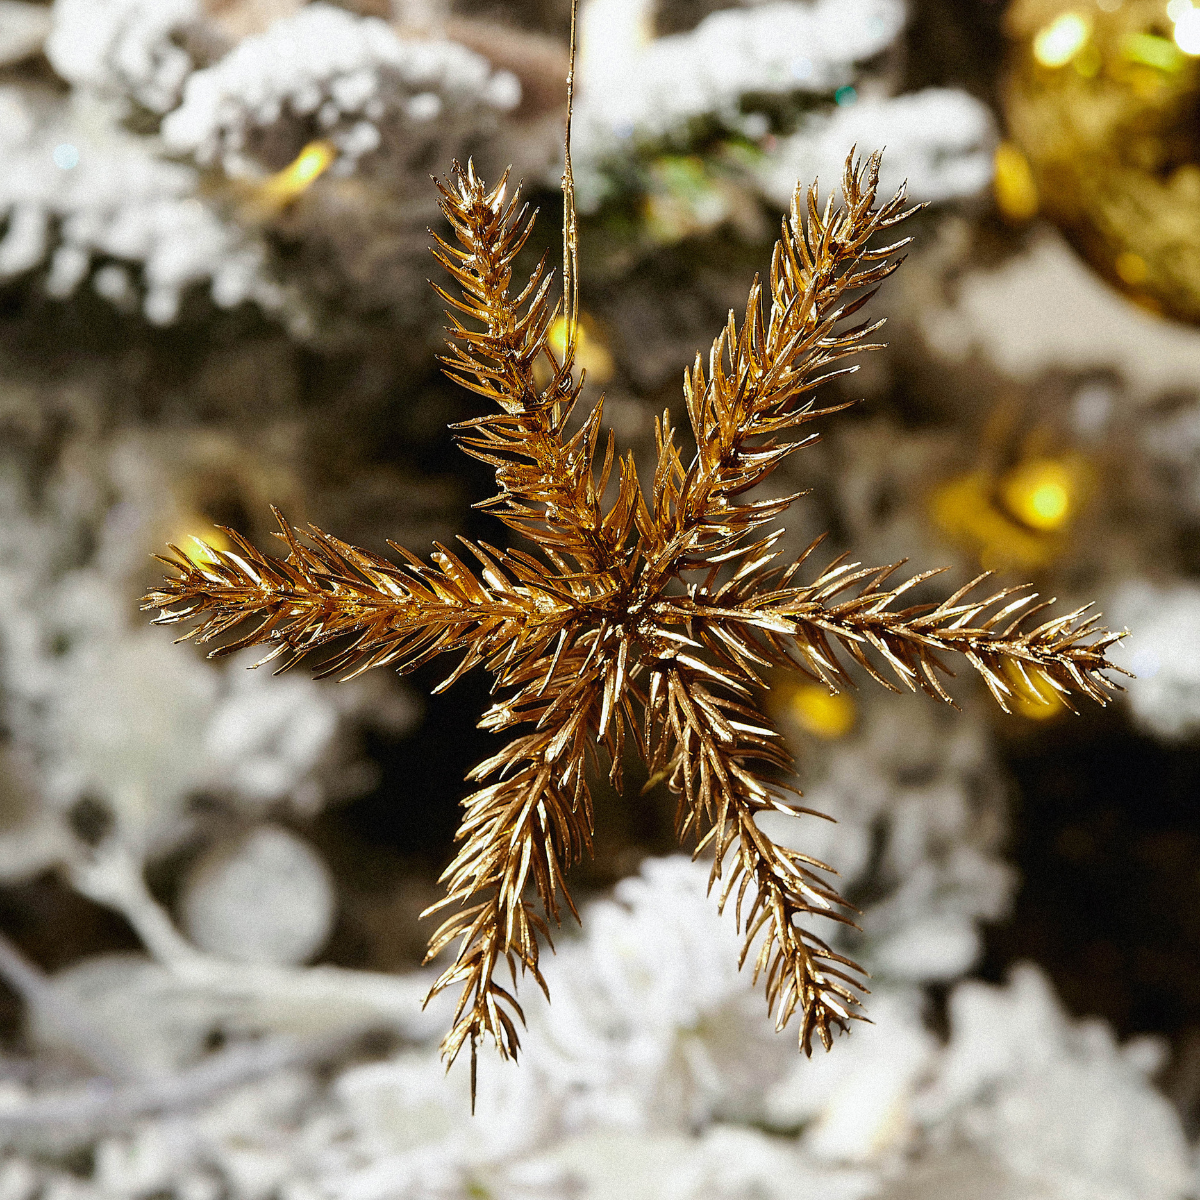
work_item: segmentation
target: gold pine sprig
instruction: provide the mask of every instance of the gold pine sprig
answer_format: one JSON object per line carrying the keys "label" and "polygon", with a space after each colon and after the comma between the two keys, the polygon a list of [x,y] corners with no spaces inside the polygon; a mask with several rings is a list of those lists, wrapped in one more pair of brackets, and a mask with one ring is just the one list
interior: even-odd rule
{"label": "gold pine sprig", "polygon": [[494,674],[496,696],[480,725],[508,738],[498,753],[475,769],[444,897],[428,911],[447,914],[430,941],[429,959],[456,947],[430,995],[457,987],[460,998],[442,1048],[447,1060],[491,1037],[503,1057],[516,1057],[523,1015],[515,991],[524,972],[546,990],[538,953],[565,910],[577,916],[564,873],[592,847],[591,775],[606,766],[617,785],[627,739],[678,799],[677,833],[712,859],[711,878],[721,907],[730,904],[779,1029],[796,1016],[805,1053],[860,1016],[864,973],[811,929],[812,917],[853,924],[853,911],[828,881],[833,867],[770,840],[757,821],[763,812],[807,813],[785,782],[792,764],[782,740],[756,702],[768,669],[791,669],[836,689],[851,683],[851,663],[886,688],[918,690],[947,703],[945,655],[963,655],[1004,709],[1023,685],[1106,703],[1115,687],[1105,652],[1123,635],[1103,630],[1087,609],[1054,616],[1028,587],[986,592],[984,575],[939,603],[908,604],[905,597],[935,571],[892,582],[900,564],[867,568],[840,558],[801,583],[819,540],[795,562],[783,562],[774,524],[796,497],[748,499],[787,456],[815,440],[806,426],[843,406],[815,407],[815,389],[846,370],[880,325],[854,318],[898,264],[907,240],[876,244],[908,215],[903,191],[878,204],[879,155],[847,161],[840,204],[798,187],[764,280],[754,280],[741,324],[731,314],[708,354],[684,374],[684,399],[696,453],[685,457],[666,413],[656,425],[657,460],[648,494],[640,487],[633,459],[602,434],[602,398],[570,433],[581,390],[570,343],[560,362],[547,342],[557,306],[544,264],[518,284],[513,268],[534,220],[504,179],[489,189],[469,164],[438,185],[451,236],[434,251],[458,288],[438,290],[449,307],[448,375],[486,401],[488,412],[455,427],[463,450],[494,468],[498,492],[484,504],[521,543],[507,551],[462,540],[465,559],[439,544],[428,562],[395,544],[396,562],[355,548],[313,527],[302,537],[277,513],[286,557],[268,557],[230,530],[231,548],[165,556],[172,575],[144,601],[162,624],[186,623],[197,642],[220,640],[214,655],[260,645],[281,667],[318,652],[321,673],[350,677],[380,665],[407,672],[445,653],[460,656],[441,688],[479,666]]}

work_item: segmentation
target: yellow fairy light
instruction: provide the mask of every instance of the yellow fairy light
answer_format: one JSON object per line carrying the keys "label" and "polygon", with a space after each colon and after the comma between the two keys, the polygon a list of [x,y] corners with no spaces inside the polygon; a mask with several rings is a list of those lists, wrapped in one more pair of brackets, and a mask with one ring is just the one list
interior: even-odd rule
{"label": "yellow fairy light", "polygon": [[[577,329],[575,358],[576,364],[594,382],[602,383],[611,378],[614,368],[613,356],[598,335],[592,322],[582,316]],[[560,361],[565,353],[567,338],[567,323],[565,317],[559,317],[552,324],[547,336],[548,344]]]}
{"label": "yellow fairy light", "polygon": [[800,684],[788,689],[786,701],[788,711],[795,721],[807,732],[823,739],[834,740],[842,737],[851,731],[855,722],[856,712],[853,700],[843,692],[831,692],[825,685],[814,684]]}
{"label": "yellow fairy light", "polygon": [[1039,203],[1037,187],[1028,162],[1021,150],[1013,142],[1005,141],[999,144],[995,152],[993,189],[997,205],[1003,217],[1016,222],[1029,220],[1037,214]]}
{"label": "yellow fairy light", "polygon": [[1000,478],[980,469],[943,483],[929,498],[933,521],[951,537],[977,549],[982,567],[989,570],[1035,569],[1047,566],[1063,550],[1065,529],[1076,515],[1090,487],[1091,467],[1081,456],[1067,455],[1057,459],[1046,457],[1028,459]]}
{"label": "yellow fairy light", "polygon": [[1179,49],[1189,56],[1200,56],[1200,9],[1193,8],[1189,4],[1186,10],[1182,12],[1175,18],[1174,39]]}
{"label": "yellow fairy light", "polygon": [[1055,531],[1061,529],[1072,517],[1078,482],[1077,473],[1070,462],[1054,459],[1036,459],[1021,465],[1008,475],[1001,488],[1002,497],[1009,512],[1031,528],[1043,531]]}
{"label": "yellow fairy light", "polygon": [[1033,47],[1034,57],[1041,65],[1052,68],[1062,67],[1069,63],[1086,44],[1092,32],[1092,22],[1086,15],[1072,11],[1060,15],[1040,30],[1034,38]]}
{"label": "yellow fairy light", "polygon": [[1166,7],[1167,16],[1174,22],[1178,22],[1185,13],[1193,10],[1192,0],[1170,0]]}
{"label": "yellow fairy light", "polygon": [[1015,665],[1007,664],[1003,669],[1004,676],[1012,691],[1008,706],[1018,715],[1036,721],[1045,721],[1060,715],[1067,707],[1057,689],[1041,672],[1027,665],[1022,673]]}
{"label": "yellow fairy light", "polygon": [[[187,558],[198,566],[208,566],[218,561],[213,551],[226,550],[232,548],[232,542],[217,526],[206,527],[203,538],[189,534],[171,540]],[[188,523],[193,527],[203,527],[204,522],[198,519]]]}
{"label": "yellow fairy light", "polygon": [[259,190],[260,199],[269,207],[280,208],[291,202],[301,195],[324,173],[337,157],[337,149],[329,140],[317,140],[306,145],[293,162],[266,180]]}
{"label": "yellow fairy light", "polygon": [[1035,569],[1049,565],[1060,547],[1056,539],[1019,523],[997,507],[994,497],[995,481],[986,471],[976,471],[946,482],[933,493],[930,501],[931,515],[936,525],[955,540],[967,544],[978,552],[981,564],[986,570]]}
{"label": "yellow fairy light", "polygon": [[1125,283],[1131,286],[1137,286],[1145,282],[1149,274],[1148,265],[1143,257],[1133,252],[1126,251],[1119,254],[1115,260],[1114,267],[1119,278]]}

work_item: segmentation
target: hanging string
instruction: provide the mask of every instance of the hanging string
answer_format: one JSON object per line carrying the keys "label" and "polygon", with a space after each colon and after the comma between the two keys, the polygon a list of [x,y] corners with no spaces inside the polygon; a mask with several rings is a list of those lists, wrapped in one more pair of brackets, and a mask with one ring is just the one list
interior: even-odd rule
{"label": "hanging string", "polygon": [[578,323],[578,231],[575,204],[575,191],[571,155],[571,143],[577,34],[577,18],[578,0],[572,0],[571,9],[569,60],[566,85],[567,97],[564,142],[564,170],[562,178],[562,188],[564,200],[563,223],[563,304],[566,336],[565,343],[564,366],[569,369],[574,360]]}

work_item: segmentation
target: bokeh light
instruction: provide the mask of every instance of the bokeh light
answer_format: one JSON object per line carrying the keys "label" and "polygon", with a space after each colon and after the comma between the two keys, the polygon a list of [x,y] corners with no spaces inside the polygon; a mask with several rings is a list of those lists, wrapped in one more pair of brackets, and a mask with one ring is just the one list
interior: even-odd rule
{"label": "bokeh light", "polygon": [[[582,313],[576,332],[575,361],[576,367],[584,371],[590,380],[597,383],[607,382],[613,376],[614,366],[613,356],[593,321]],[[553,352],[561,361],[566,352],[568,331],[566,318],[560,316],[552,323],[547,339]]]}
{"label": "bokeh light", "polygon": [[211,565],[219,560],[214,552],[232,549],[232,541],[220,528],[197,516],[188,520],[187,533],[171,539],[171,543],[190,561],[201,566]]}
{"label": "bokeh light", "polygon": [[1037,186],[1027,159],[1020,149],[1010,141],[1003,141],[997,147],[994,158],[995,168],[993,182],[994,195],[1000,212],[1006,219],[1016,222],[1031,220],[1037,213],[1039,205]]}
{"label": "bokeh light", "polygon": [[1038,32],[1033,42],[1033,53],[1036,60],[1045,67],[1056,68],[1067,65],[1086,44],[1092,32],[1092,22],[1085,14],[1072,11],[1060,15]]}
{"label": "bokeh light", "polygon": [[1192,56],[1200,55],[1200,10],[1189,6],[1176,20],[1174,34],[1176,44],[1185,53]]}
{"label": "bokeh light", "polygon": [[844,692],[832,692],[824,685],[812,683],[787,686],[785,701],[788,713],[804,731],[822,739],[833,740],[843,737],[853,729],[856,718],[856,709],[853,699]]}
{"label": "bokeh light", "polygon": [[260,198],[267,206],[282,207],[298,198],[325,172],[337,157],[337,148],[329,140],[316,140],[307,144],[290,164],[265,181],[260,190]]}
{"label": "bokeh light", "polygon": [[1048,678],[1032,668],[1021,670],[1011,666],[1005,669],[1005,676],[1013,694],[1008,705],[1017,715],[1033,721],[1048,721],[1068,710],[1060,694]]}
{"label": "bokeh light", "polygon": [[1021,465],[1007,477],[1002,488],[1004,503],[1010,513],[1031,528],[1044,531],[1055,531],[1064,527],[1073,515],[1078,489],[1078,473],[1068,461],[1051,459],[1040,459]]}
{"label": "bokeh light", "polygon": [[1121,45],[1121,54],[1127,61],[1170,74],[1181,70],[1186,60],[1178,45],[1170,39],[1148,32],[1137,32],[1126,36]]}
{"label": "bokeh light", "polygon": [[62,143],[54,147],[52,158],[56,166],[63,170],[70,170],[76,167],[80,160],[80,152],[74,144],[68,143]]}

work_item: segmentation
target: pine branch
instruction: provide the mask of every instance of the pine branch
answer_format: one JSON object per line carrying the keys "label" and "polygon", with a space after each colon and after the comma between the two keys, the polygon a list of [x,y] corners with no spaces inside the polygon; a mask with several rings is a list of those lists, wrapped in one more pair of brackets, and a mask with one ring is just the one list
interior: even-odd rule
{"label": "pine branch", "polygon": [[[458,425],[460,446],[495,469],[499,493],[482,505],[545,552],[573,562],[581,572],[598,577],[592,588],[608,586],[623,563],[632,521],[605,521],[600,505],[613,464],[615,443],[610,433],[599,480],[592,468],[599,449],[602,404],[597,404],[574,437],[564,442],[564,431],[578,399],[584,378],[572,379],[570,358],[560,364],[547,344],[547,333],[559,309],[548,301],[552,277],[541,262],[517,296],[510,295],[514,260],[529,237],[535,218],[519,203],[519,194],[506,201],[507,175],[489,192],[468,164],[466,169],[456,166],[452,183],[439,183],[443,209],[459,247],[438,238],[435,255],[462,289],[459,300],[439,286],[437,292],[451,307],[450,353],[443,358],[450,378],[495,404],[500,411]],[[533,368],[541,356],[551,365],[551,380],[543,390],[537,387]],[[632,459],[621,462],[622,488],[637,488]],[[481,329],[462,324],[459,312]]]}
{"label": "pine branch", "polygon": [[1090,605],[1031,626],[1034,617],[1045,612],[1055,601],[1042,601],[1026,587],[1006,588],[978,599],[966,598],[989,576],[981,575],[940,604],[894,609],[890,607],[907,589],[937,573],[932,571],[889,590],[880,585],[896,567],[871,572],[873,583],[850,599],[835,605],[826,602],[862,573],[843,568],[845,583],[835,579],[816,589],[821,597],[802,606],[786,605],[796,623],[795,643],[802,653],[813,648],[825,660],[826,634],[836,639],[851,657],[882,685],[893,688],[868,659],[867,650],[875,650],[902,685],[953,704],[936,674],[953,675],[937,656],[940,651],[959,653],[966,658],[1006,713],[1014,692],[1003,668],[1015,673],[1028,696],[1041,693],[1038,683],[1048,684],[1068,708],[1074,709],[1070,696],[1077,693],[1102,704],[1120,687],[1102,673],[1106,670],[1120,670],[1106,660],[1106,651],[1124,635],[1098,629],[1098,616],[1088,616]]}
{"label": "pine branch", "polygon": [[843,177],[843,207],[834,209],[832,195],[821,210],[815,184],[805,193],[798,187],[773,254],[766,297],[760,278],[753,281],[740,331],[732,314],[710,349],[707,378],[699,354],[684,381],[684,395],[697,451],[691,467],[684,471],[665,416],[659,428],[659,458],[653,497],[656,531],[646,569],[650,579],[714,563],[751,532],[783,513],[795,496],[740,504],[735,498],[762,483],[789,454],[816,441],[815,434],[781,443],[780,436],[844,406],[817,409],[809,396],[819,385],[858,368],[829,369],[844,357],[879,347],[867,341],[883,321],[838,329],[870,300],[879,286],[903,261],[894,257],[910,240],[872,249],[869,242],[910,215],[903,189],[876,210],[880,154],[859,165],[850,155]]}
{"label": "pine branch", "polygon": [[695,854],[711,848],[713,859],[710,887],[721,880],[720,909],[734,896],[734,914],[745,939],[738,966],[743,965],[761,935],[753,976],[765,978],[768,1010],[775,1012],[778,1031],[800,1012],[799,1041],[804,1053],[811,1054],[814,1033],[828,1050],[834,1029],[846,1029],[856,1013],[862,968],[832,950],[826,942],[798,924],[799,919],[815,915],[853,926],[843,910],[851,908],[818,874],[833,868],[811,857],[775,844],[754,821],[764,812],[820,815],[794,806],[785,799],[787,789],[769,781],[768,772],[787,772],[792,760],[768,722],[745,702],[747,692],[736,680],[682,654],[652,678],[650,712],[662,731],[655,763],[666,761],[667,784],[680,798],[677,834],[695,839]]}
{"label": "pine branch", "polygon": [[[1091,605],[1032,625],[1056,600],[1042,601],[1025,585],[971,598],[990,573],[982,574],[941,603],[895,608],[894,604],[909,591],[942,573],[939,569],[916,575],[893,587],[883,586],[903,563],[872,569],[838,559],[807,587],[769,589],[770,575],[760,559],[752,570],[732,581],[707,603],[703,591],[693,600],[671,602],[659,609],[660,619],[696,623],[705,648],[741,668],[744,681],[759,683],[758,667],[795,666],[835,690],[854,683],[835,646],[886,689],[899,690],[880,668],[886,668],[901,685],[954,705],[938,676],[954,677],[939,653],[954,652],[964,656],[1006,713],[1014,693],[1006,666],[1029,694],[1039,694],[1038,682],[1049,685],[1067,707],[1074,708],[1069,697],[1075,692],[1102,704],[1120,687],[1103,673],[1117,670],[1104,655],[1123,635],[1098,629],[1098,616],[1088,616]],[[854,594],[838,603],[835,598],[848,590]]]}
{"label": "pine branch", "polygon": [[[404,673],[444,653],[462,649],[466,655],[451,680],[474,666],[521,652],[535,654],[573,618],[574,605],[537,567],[463,543],[483,564],[487,587],[455,556],[439,544],[433,567],[392,543],[405,560],[402,566],[349,545],[313,527],[305,544],[279,511],[273,509],[290,552],[285,560],[263,555],[235,530],[221,528],[238,550],[219,550],[196,538],[198,553],[193,557],[171,544],[171,556],[156,556],[177,574],[142,600],[143,609],[161,609],[155,624],[196,623],[180,638],[204,644],[236,631],[238,636],[219,645],[209,656],[223,656],[250,646],[269,647],[263,663],[282,656],[284,670],[311,652],[344,642],[321,666],[321,676],[348,671],[348,679],[374,666],[392,665]],[[504,573],[504,566],[514,571],[519,583]]]}
{"label": "pine branch", "polygon": [[455,940],[461,942],[455,961],[434,984],[430,997],[455,985],[462,988],[452,1028],[443,1043],[443,1053],[450,1063],[469,1039],[473,1057],[478,1039],[491,1034],[505,1057],[518,1055],[519,1039],[512,1015],[524,1020],[514,998],[495,978],[496,969],[505,959],[515,986],[517,965],[531,973],[544,992],[547,987],[539,969],[538,936],[549,937],[547,922],[524,897],[527,884],[531,885],[547,918],[557,922],[561,914],[558,896],[574,916],[578,914],[563,879],[565,869],[591,849],[591,801],[584,775],[585,761],[594,743],[588,719],[597,702],[594,680],[571,680],[536,709],[513,717],[497,705],[484,720],[494,728],[537,717],[543,727],[511,741],[504,750],[472,771],[469,779],[496,779],[464,800],[465,816],[457,836],[464,844],[441,880],[448,886],[446,896],[422,915],[456,908],[430,939],[427,962]]}

